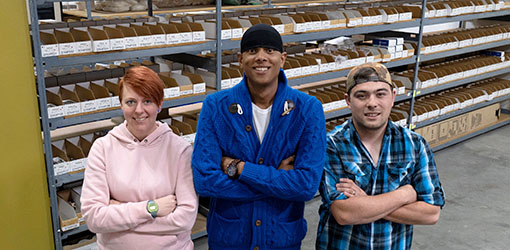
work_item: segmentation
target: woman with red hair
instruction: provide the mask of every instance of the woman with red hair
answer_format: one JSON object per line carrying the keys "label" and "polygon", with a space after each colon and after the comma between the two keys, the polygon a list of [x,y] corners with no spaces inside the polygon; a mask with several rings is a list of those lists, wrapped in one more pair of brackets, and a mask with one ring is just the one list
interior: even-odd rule
{"label": "woman with red hair", "polygon": [[192,148],[190,144],[173,133],[169,126],[156,120],[157,115],[162,106],[164,84],[155,72],[144,66],[129,68],[120,83],[120,93],[119,97],[125,121],[113,129],[105,136],[96,140],[89,153],[81,197],[82,208],[89,230],[97,234],[97,242],[100,249],[194,249],[190,236],[197,212],[198,199],[193,186],[191,163]]}

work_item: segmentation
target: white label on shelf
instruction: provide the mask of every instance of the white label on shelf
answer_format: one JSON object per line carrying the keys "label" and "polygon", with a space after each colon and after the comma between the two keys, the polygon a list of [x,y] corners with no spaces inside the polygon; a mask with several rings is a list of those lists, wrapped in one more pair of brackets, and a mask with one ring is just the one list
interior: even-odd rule
{"label": "white label on shelf", "polygon": [[301,67],[302,74],[305,75],[309,75],[311,72],[311,70],[309,66],[303,66],[305,67]]}
{"label": "white label on shelf", "polygon": [[63,231],[68,231],[79,227],[80,224],[78,223],[74,223],[76,224],[70,224],[72,225],[65,226],[60,229]]}
{"label": "white label on shelf", "polygon": [[310,67],[310,74],[313,74],[320,73],[320,66],[318,65],[313,65],[311,66]]}
{"label": "white label on shelf", "polygon": [[229,39],[233,38],[232,37],[232,30],[230,29],[222,29],[221,32],[221,36],[222,40]]}
{"label": "white label on shelf", "polygon": [[[192,32],[182,32],[184,33],[179,33],[180,35],[180,41],[179,39],[178,43],[189,43],[193,41],[193,36]],[[223,30],[222,33],[222,39],[226,39],[223,36]],[[228,31],[230,31],[229,29]]]}
{"label": "white label on shelf", "polygon": [[193,92],[194,94],[205,93],[206,88],[206,84],[204,83],[200,83],[196,84],[193,84]]}
{"label": "white label on shelf", "polygon": [[143,47],[152,46],[154,45],[154,40],[152,36],[141,36],[137,37],[139,38],[139,47]]}
{"label": "white label on shelf", "polygon": [[172,34],[167,34],[166,39],[167,37],[167,44],[176,44],[180,42],[181,35],[180,34],[180,33],[170,33]]}
{"label": "white label on shelf", "polygon": [[221,80],[221,89],[224,90],[222,89],[227,89],[231,87],[231,79],[229,78],[230,79],[225,79]]}
{"label": "white label on shelf", "polygon": [[328,111],[332,110],[331,103],[327,103],[323,104],[323,110],[324,112],[328,112]]}
{"label": "white label on shelf", "polygon": [[138,37],[125,37],[124,39],[125,43],[125,47],[126,49],[139,47],[139,41]]}
{"label": "white label on shelf", "polygon": [[319,64],[319,72],[324,72],[328,71],[328,69],[329,65],[327,64]]}
{"label": "white label on shelf", "polygon": [[110,39],[111,50],[124,50],[126,47],[126,39],[124,38],[118,38],[116,39]]}
{"label": "white label on shelf", "polygon": [[92,42],[92,46],[93,52],[98,52],[109,51],[110,49],[110,40],[97,40]]}
{"label": "white label on shelf", "polygon": [[313,29],[313,23],[311,22],[305,22],[305,28],[306,30],[304,31],[312,31]]}
{"label": "white label on shelf", "polygon": [[73,43],[60,43],[58,44],[59,50],[59,54],[62,55],[66,55],[75,54],[77,49],[76,50],[76,45],[73,41]]}
{"label": "white label on shelf", "polygon": [[475,12],[485,12],[487,8],[487,6],[485,5],[479,5],[481,6],[476,6],[475,8]]}
{"label": "white label on shelf", "polygon": [[80,102],[81,106],[82,113],[94,111],[97,109],[95,100],[90,100],[92,101],[88,101]]}
{"label": "white label on shelf", "polygon": [[[280,34],[284,33],[284,25],[282,24],[278,25],[272,25],[272,27],[276,29]],[[240,31],[240,36],[237,38],[241,38],[243,34],[243,32],[241,28]],[[233,38],[235,38],[234,36]]]}
{"label": "white label on shelf", "polygon": [[330,29],[332,28],[331,23],[331,21],[329,20],[325,20],[327,21],[322,21],[322,25],[321,23],[322,29]]}
{"label": "white label on shelf", "polygon": [[59,54],[58,44],[53,44],[49,45],[41,45],[41,51],[42,57],[45,57],[58,56]]}
{"label": "white label on shelf", "polygon": [[295,68],[295,74],[296,78],[297,76],[301,76],[305,74],[304,73],[302,67],[298,67],[300,68]]}
{"label": "white label on shelf", "polygon": [[436,15],[434,16],[439,17],[446,17],[448,13],[447,14],[447,9],[439,9],[441,10],[436,10]]}
{"label": "white label on shelf", "polygon": [[306,30],[306,24],[304,23],[296,23],[294,26],[294,32],[300,33],[301,32],[305,32]]}
{"label": "white label on shelf", "polygon": [[64,162],[56,164],[53,165],[54,169],[54,176],[56,176],[64,174],[68,172],[68,164],[67,162]]}
{"label": "white label on shelf", "polygon": [[403,12],[405,13],[400,13],[399,15],[399,19],[400,21],[404,21],[411,20],[412,18],[412,12]]}
{"label": "white label on shelf", "polygon": [[440,115],[440,111],[441,110],[437,109],[435,110],[434,110],[430,112],[429,113],[429,118],[435,117]]}
{"label": "white label on shelf", "polygon": [[401,87],[397,89],[397,93],[398,95],[406,93],[405,92],[405,87]]}
{"label": "white label on shelf", "polygon": [[81,103],[79,102],[75,103],[67,104],[64,105],[65,112],[65,115],[72,115],[77,114],[82,112],[81,109]]}
{"label": "white label on shelf", "polygon": [[374,24],[379,24],[383,23],[383,19],[382,15],[378,15],[373,19],[375,19]]}
{"label": "white label on shelf", "polygon": [[76,53],[87,53],[92,52],[92,45],[91,41],[84,41],[82,42],[76,42]]}
{"label": "white label on shelf", "polygon": [[310,22],[312,23],[311,27],[312,25],[312,30],[320,30],[321,28],[321,22],[319,21]]}
{"label": "white label on shelf", "polygon": [[367,56],[366,58],[366,62],[369,63],[370,62],[374,62],[374,58],[376,57],[373,56]]}
{"label": "white label on shelf", "polygon": [[59,106],[51,107],[48,107],[48,118],[53,118],[60,117],[65,115],[65,110],[63,105]]}
{"label": "white label on shelf", "polygon": [[154,45],[166,45],[166,35],[164,34],[160,34],[158,35],[152,35],[154,43]]}
{"label": "white label on shelf", "polygon": [[293,70],[291,69],[288,69],[284,70],[284,72],[287,78],[289,78],[293,77]]}
{"label": "white label on shelf", "polygon": [[336,62],[327,63],[329,64],[329,70],[331,71],[336,70]]}
{"label": "white label on shelf", "polygon": [[205,41],[205,31],[198,31],[196,32],[192,32],[192,38],[193,42],[196,42]]}
{"label": "white label on shelf", "polygon": [[396,22],[399,21],[399,15],[397,14],[389,14],[391,15],[387,15],[387,22],[390,23]]}
{"label": "white label on shelf", "polygon": [[83,165],[82,159],[78,159],[69,162],[69,172],[77,171],[81,170],[85,168]]}
{"label": "white label on shelf", "polygon": [[120,101],[119,96],[114,96],[112,97],[111,98],[111,106],[114,107],[120,107]]}
{"label": "white label on shelf", "polygon": [[237,77],[239,78],[231,78],[231,85],[232,87],[236,85],[241,82],[243,78],[241,77]]}
{"label": "white label on shelf", "polygon": [[396,59],[404,57],[402,55],[402,51],[397,51],[399,52],[395,52],[395,57]]}
{"label": "white label on shelf", "polygon": [[179,97],[180,95],[180,91],[179,87],[172,87],[170,88],[165,88],[164,91],[164,98],[170,98]]}
{"label": "white label on shelf", "polygon": [[409,51],[407,50],[403,50],[402,53],[402,58],[406,58],[409,57]]}
{"label": "white label on shelf", "polygon": [[345,101],[346,100],[341,100],[337,101],[331,102],[332,110],[334,110],[339,109],[344,107]]}
{"label": "white label on shelf", "polygon": [[343,99],[339,101],[340,103],[339,108],[343,108],[347,107],[347,103],[346,103],[345,99]]}
{"label": "white label on shelf", "polygon": [[[241,38],[243,34],[243,32],[242,28],[235,28],[237,29],[232,29],[232,39]],[[276,25],[272,27],[278,26]],[[281,31],[280,33],[282,33]]]}
{"label": "white label on shelf", "polygon": [[193,144],[195,140],[196,134],[197,133],[192,133],[194,134],[189,134],[181,136],[181,138],[182,138],[188,142],[188,143]]}
{"label": "white label on shelf", "polygon": [[488,11],[492,11],[496,9],[494,8],[496,8],[494,3],[491,3],[487,4],[487,6],[486,10]]}
{"label": "white label on shelf", "polygon": [[97,110],[98,109],[102,109],[111,108],[112,106],[111,96],[106,98],[102,98],[96,99]]}

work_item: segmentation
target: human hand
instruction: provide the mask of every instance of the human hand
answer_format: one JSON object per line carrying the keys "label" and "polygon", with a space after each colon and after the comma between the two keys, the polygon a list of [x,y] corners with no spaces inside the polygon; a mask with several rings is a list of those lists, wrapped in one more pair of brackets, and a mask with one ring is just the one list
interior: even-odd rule
{"label": "human hand", "polygon": [[291,156],[281,161],[278,167],[278,170],[283,170],[288,171],[295,168],[294,167],[295,155],[291,155]]}
{"label": "human hand", "polygon": [[397,189],[398,190],[403,192],[406,198],[407,202],[407,204],[417,201],[417,194],[413,186],[409,184],[402,186]]}
{"label": "human hand", "polygon": [[340,182],[335,185],[338,192],[343,192],[345,196],[349,197],[348,198],[356,196],[366,196],[366,192],[362,189],[350,179],[346,178],[340,178],[339,180]]}
{"label": "human hand", "polygon": [[229,165],[234,159],[226,156],[224,156],[223,158],[222,156],[221,165],[222,170],[226,175],[227,173],[227,169]]}
{"label": "human hand", "polygon": [[177,201],[175,195],[168,195],[161,198],[155,200],[155,201],[158,205],[159,209],[157,215],[157,217],[162,217],[166,216],[171,213],[175,210]]}
{"label": "human hand", "polygon": [[114,199],[112,199],[109,201],[109,205],[118,205],[122,203]]}

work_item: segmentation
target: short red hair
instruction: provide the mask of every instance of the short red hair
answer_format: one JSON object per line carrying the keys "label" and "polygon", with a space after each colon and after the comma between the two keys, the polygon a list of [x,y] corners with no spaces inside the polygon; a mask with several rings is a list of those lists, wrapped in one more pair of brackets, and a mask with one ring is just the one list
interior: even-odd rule
{"label": "short red hair", "polygon": [[144,97],[149,99],[158,105],[163,101],[164,93],[164,83],[156,73],[152,70],[147,67],[143,66],[136,66],[128,69],[125,73],[119,84],[119,100],[122,101],[123,89],[124,85],[128,85],[134,91],[138,94]]}

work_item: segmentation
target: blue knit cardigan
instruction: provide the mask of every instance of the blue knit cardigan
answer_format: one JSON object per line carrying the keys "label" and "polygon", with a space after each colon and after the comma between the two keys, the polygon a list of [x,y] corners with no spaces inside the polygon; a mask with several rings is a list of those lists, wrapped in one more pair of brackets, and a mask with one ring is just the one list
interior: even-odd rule
{"label": "blue knit cardigan", "polygon": [[[274,99],[268,127],[262,143],[259,142],[253,123],[251,99],[245,79],[233,88],[216,93],[207,97],[204,102],[199,119],[192,161],[195,187],[200,196],[211,197],[210,209],[207,221],[207,229],[210,249],[261,249],[299,249],[307,230],[307,225],[304,217],[304,202],[311,199],[317,191],[324,166],[326,143],[325,120],[322,105],[316,98],[289,87],[282,69],[279,75],[278,89]],[[221,156],[232,157],[246,162],[242,173],[238,179],[232,181],[221,169]],[[280,161],[292,155],[296,156],[293,171],[277,170]],[[295,109],[282,116],[286,99],[295,103]],[[240,104],[242,112],[229,112],[229,107],[233,104]]]}

